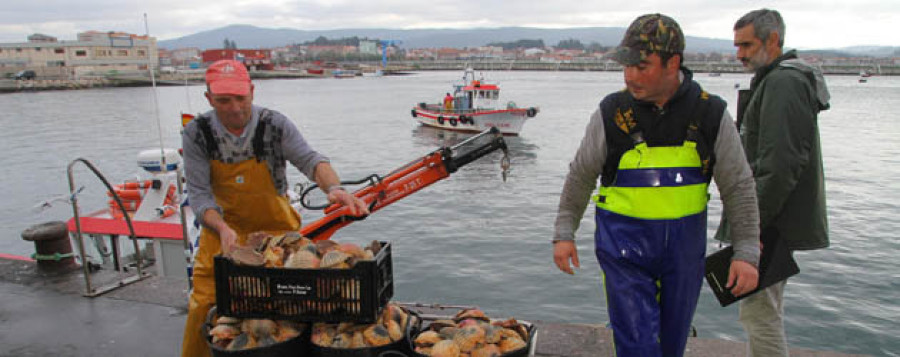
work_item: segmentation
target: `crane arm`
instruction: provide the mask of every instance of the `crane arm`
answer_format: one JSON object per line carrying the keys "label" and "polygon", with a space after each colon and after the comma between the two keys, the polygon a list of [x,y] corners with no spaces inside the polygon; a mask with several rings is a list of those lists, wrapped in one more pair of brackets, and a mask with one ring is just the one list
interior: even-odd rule
{"label": "crane arm", "polygon": [[[507,145],[498,129],[490,128],[452,147],[442,147],[420,158],[411,161],[383,177],[372,175],[365,179],[354,182],[341,182],[345,184],[357,184],[369,181],[368,185],[353,192],[354,196],[358,197],[368,205],[371,214],[432,184],[446,178],[463,166],[499,149],[505,153],[501,163],[504,181],[509,165]],[[324,209],[326,215],[302,227],[299,232],[304,236],[314,240],[329,239],[337,230],[355,221],[366,219],[367,215],[358,217],[351,215],[349,207],[332,204],[326,207],[311,207],[306,205],[304,197],[318,186],[314,185],[303,191],[301,202],[305,207],[313,209]]]}

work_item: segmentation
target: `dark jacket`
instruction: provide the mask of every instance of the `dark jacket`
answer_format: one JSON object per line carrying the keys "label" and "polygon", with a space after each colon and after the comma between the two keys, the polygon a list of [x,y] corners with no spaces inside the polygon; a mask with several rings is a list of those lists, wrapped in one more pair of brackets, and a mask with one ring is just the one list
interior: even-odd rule
{"label": "dark jacket", "polygon": [[[761,231],[775,229],[791,250],[811,250],[829,246],[824,176],[817,116],[820,111],[828,108],[829,95],[823,78],[820,72],[797,58],[795,51],[790,51],[757,72],[752,80],[748,101],[745,106],[739,108],[740,128],[745,151],[756,181],[760,218]],[[716,235],[718,239],[728,240],[727,231],[721,228],[728,223],[724,223]]]}

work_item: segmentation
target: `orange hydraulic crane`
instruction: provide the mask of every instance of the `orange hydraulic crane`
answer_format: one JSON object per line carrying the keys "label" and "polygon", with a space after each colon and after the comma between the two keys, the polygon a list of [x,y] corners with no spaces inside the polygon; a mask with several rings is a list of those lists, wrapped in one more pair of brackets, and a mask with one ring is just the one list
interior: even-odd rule
{"label": "orange hydraulic crane", "polygon": [[[369,182],[366,186],[353,192],[353,195],[368,203],[370,214],[384,207],[447,177],[463,166],[499,149],[503,151],[504,155],[501,161],[502,175],[505,182],[509,166],[508,148],[499,129],[490,128],[452,147],[442,147],[418,159],[411,161],[383,177],[374,174],[361,180],[341,182],[342,184],[353,185]],[[305,196],[319,187],[315,184],[302,191],[300,204],[309,209],[324,209],[325,216],[301,228],[300,232],[303,236],[315,240],[329,239],[337,230],[355,221],[366,219],[367,215],[357,217],[350,215],[350,208],[335,204],[319,206],[309,206]]]}

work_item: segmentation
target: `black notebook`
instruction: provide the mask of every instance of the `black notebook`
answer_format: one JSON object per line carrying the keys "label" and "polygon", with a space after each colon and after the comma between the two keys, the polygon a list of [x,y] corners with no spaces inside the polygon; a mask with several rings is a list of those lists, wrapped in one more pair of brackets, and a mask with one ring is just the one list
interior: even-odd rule
{"label": "black notebook", "polygon": [[730,246],[710,255],[706,259],[705,276],[708,283],[719,302],[723,307],[750,295],[773,284],[799,273],[799,268],[786,245],[777,238],[777,233],[774,229],[763,232],[763,250],[761,254],[759,266],[759,283],[757,288],[751,292],[738,297],[733,296],[726,287],[728,280],[728,273],[734,249]]}

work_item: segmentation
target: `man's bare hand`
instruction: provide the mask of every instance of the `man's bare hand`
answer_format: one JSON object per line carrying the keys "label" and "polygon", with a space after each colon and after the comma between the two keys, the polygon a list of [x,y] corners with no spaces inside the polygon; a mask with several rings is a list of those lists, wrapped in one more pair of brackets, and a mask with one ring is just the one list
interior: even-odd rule
{"label": "man's bare hand", "polygon": [[743,295],[752,291],[757,287],[759,278],[758,273],[758,269],[749,263],[739,260],[733,260],[730,265],[727,285],[726,286],[735,297]]}
{"label": "man's bare hand", "polygon": [[234,247],[237,243],[237,236],[236,232],[227,225],[223,225],[223,226],[219,228],[218,232],[220,243],[221,252],[223,255],[229,253]]}
{"label": "man's bare hand", "polygon": [[342,189],[333,189],[328,194],[328,198],[329,202],[336,203],[349,207],[352,215],[357,216],[365,215],[370,213],[365,202],[352,194]]}
{"label": "man's bare hand", "polygon": [[577,248],[575,245],[574,241],[568,240],[562,240],[560,241],[554,242],[554,262],[559,269],[567,274],[574,275],[574,271],[571,267],[580,268],[580,265],[577,252]]}

